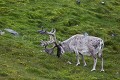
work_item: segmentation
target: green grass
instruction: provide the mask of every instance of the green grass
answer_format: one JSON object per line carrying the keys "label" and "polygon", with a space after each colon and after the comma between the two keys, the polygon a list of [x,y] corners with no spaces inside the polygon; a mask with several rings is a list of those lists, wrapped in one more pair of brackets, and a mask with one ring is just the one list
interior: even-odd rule
{"label": "green grass", "polygon": [[[6,31],[4,35],[0,35],[0,80],[120,80],[120,63],[119,59],[120,55],[120,2],[119,0],[105,0],[105,4],[103,6],[100,2],[100,0],[81,0],[81,4],[77,5],[74,0],[18,0],[0,0],[0,30],[4,30],[6,28],[10,28],[16,31],[21,35],[17,36],[14,36],[7,32]],[[70,53],[65,54],[59,59],[54,55],[49,55],[44,52],[42,52],[43,48],[39,45],[40,40],[47,40],[48,36],[38,34],[36,30],[40,30],[42,25],[50,31],[52,28],[56,28],[57,31],[56,34],[58,40],[62,41],[66,39],[75,34],[81,34],[85,32],[86,32],[90,35],[96,36],[101,38],[104,39],[105,43],[105,47],[103,52],[104,60],[104,66],[105,72],[100,72],[101,61],[99,60],[98,59],[97,70],[93,72],[89,71],[92,69],[93,63],[93,59],[90,57],[85,56],[85,59],[87,63],[87,67],[83,67],[83,64],[81,60],[81,65],[76,67],[75,65],[76,63],[75,54],[68,54]],[[71,61],[72,63],[71,65],[67,63],[67,61]],[[116,36],[111,36],[114,35]]]}

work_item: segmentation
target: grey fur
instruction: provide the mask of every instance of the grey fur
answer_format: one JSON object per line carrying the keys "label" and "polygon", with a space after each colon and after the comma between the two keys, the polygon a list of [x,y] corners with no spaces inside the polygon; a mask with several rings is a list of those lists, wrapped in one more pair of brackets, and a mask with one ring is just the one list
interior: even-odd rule
{"label": "grey fur", "polygon": [[101,71],[104,71],[103,66],[102,49],[103,51],[104,44],[103,40],[100,38],[92,36],[86,36],[79,34],[77,34],[64,41],[60,43],[62,48],[61,50],[63,50],[62,53],[63,51],[62,55],[64,52],[75,52],[76,54],[77,62],[76,66],[78,66],[80,64],[79,57],[79,53],[81,55],[84,63],[84,66],[86,66],[86,63],[84,59],[84,55],[92,56],[94,58],[94,62],[93,69],[90,71],[96,70],[97,57],[97,53],[99,55],[99,59],[100,57],[102,61],[102,66]]}

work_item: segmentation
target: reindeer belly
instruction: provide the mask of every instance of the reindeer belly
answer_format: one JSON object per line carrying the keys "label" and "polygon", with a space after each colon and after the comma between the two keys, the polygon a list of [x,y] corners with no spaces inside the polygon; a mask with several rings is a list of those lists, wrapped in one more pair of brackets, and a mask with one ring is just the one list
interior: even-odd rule
{"label": "reindeer belly", "polygon": [[83,47],[85,48],[80,48],[78,49],[79,53],[82,53],[80,54],[85,55],[90,56],[91,54],[89,52],[88,48],[87,48]]}
{"label": "reindeer belly", "polygon": [[83,55],[90,56],[92,55],[88,52],[84,52],[80,53]]}

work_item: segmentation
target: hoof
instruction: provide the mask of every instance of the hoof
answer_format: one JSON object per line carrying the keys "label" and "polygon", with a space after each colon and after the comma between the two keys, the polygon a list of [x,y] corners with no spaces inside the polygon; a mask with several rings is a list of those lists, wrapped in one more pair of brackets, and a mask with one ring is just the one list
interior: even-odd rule
{"label": "hoof", "polygon": [[81,64],[79,63],[77,64],[75,65],[78,66]]}
{"label": "hoof", "polygon": [[97,69],[93,69],[90,71],[95,71]]}
{"label": "hoof", "polygon": [[86,64],[83,66],[86,67],[88,65]]}
{"label": "hoof", "polygon": [[100,72],[104,72],[104,68],[103,70],[102,68]]}
{"label": "hoof", "polygon": [[71,64],[73,64],[69,61],[66,63]]}

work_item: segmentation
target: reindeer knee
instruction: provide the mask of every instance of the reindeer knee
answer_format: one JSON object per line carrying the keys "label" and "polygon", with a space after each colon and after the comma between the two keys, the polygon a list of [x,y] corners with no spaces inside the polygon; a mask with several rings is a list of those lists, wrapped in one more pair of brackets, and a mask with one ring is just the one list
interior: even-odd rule
{"label": "reindeer knee", "polygon": [[98,57],[101,58],[103,57],[102,54],[99,54]]}

